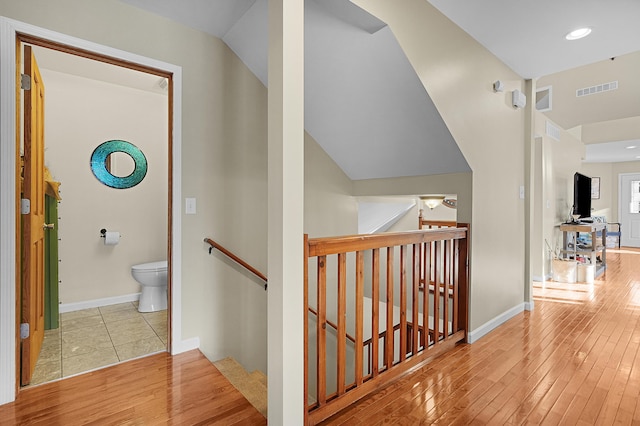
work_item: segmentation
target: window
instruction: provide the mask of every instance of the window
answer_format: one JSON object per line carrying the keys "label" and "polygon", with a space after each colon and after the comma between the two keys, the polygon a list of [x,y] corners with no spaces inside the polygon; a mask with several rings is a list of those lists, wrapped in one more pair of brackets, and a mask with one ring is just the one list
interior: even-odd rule
{"label": "window", "polygon": [[630,188],[631,186],[631,192],[630,213],[640,213],[640,181],[631,181]]}

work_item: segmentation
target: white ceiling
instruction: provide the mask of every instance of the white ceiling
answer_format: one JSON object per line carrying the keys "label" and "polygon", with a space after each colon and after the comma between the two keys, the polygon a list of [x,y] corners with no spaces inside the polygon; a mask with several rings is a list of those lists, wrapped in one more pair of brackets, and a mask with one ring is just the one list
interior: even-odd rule
{"label": "white ceiling", "polygon": [[[524,78],[531,79],[582,66],[613,57],[640,50],[640,0],[538,0],[534,1],[514,0],[428,0],[439,10]],[[569,42],[563,37],[571,31],[582,27],[591,27],[593,31],[587,38]]]}
{"label": "white ceiling", "polygon": [[[627,149],[626,146],[640,146],[640,126],[620,138],[617,130],[620,120],[640,116],[640,24],[640,0],[539,0],[532,2],[517,0],[428,0],[439,10],[524,78],[539,78],[537,87],[552,86],[553,109],[546,113],[549,118],[567,130],[576,128],[587,145],[585,162],[598,162],[639,161],[640,149]],[[607,83],[613,81],[619,81],[619,90],[577,98],[575,93],[578,89]],[[569,32],[580,27],[590,27],[593,31],[587,38],[569,42],[563,37]],[[595,140],[589,137],[587,125],[610,126],[610,133],[600,132]]]}
{"label": "white ceiling", "polygon": [[[352,179],[433,174],[470,170],[429,97],[385,24],[346,0],[305,0],[305,128]],[[617,65],[626,62],[619,60],[626,52],[640,52],[640,26],[634,22],[640,15],[640,0],[539,0],[533,3],[517,0],[428,0],[523,77],[545,77],[539,80],[554,86],[554,109],[547,115],[563,127],[594,123],[600,119],[610,121],[639,115],[631,105],[640,108],[640,86],[621,83],[614,96],[595,98],[594,107],[578,108],[575,96],[560,97],[560,92],[575,93],[575,84],[596,84],[611,80],[599,64],[615,56]],[[266,0],[120,0],[221,38],[266,85],[267,51]],[[591,26],[594,33],[585,39],[572,42],[564,41],[564,35],[576,26]],[[614,161],[599,157],[595,145],[587,147],[587,161]],[[619,146],[637,139],[635,134],[621,139],[606,140],[601,137],[597,143],[617,142]],[[625,161],[637,161],[632,153],[622,147]],[[637,76],[640,70],[632,69],[628,75]],[[619,95],[626,96],[626,104],[620,101]],[[640,146],[640,129],[636,145]]]}

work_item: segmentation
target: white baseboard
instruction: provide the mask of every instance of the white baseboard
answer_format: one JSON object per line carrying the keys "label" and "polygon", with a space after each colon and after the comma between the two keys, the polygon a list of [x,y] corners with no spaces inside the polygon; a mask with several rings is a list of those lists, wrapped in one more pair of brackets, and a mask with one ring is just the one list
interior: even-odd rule
{"label": "white baseboard", "polygon": [[199,337],[194,337],[194,338],[183,340],[179,342],[173,342],[171,350],[171,355],[175,355],[195,349],[199,349],[200,345],[200,341]]}
{"label": "white baseboard", "polygon": [[529,311],[533,311],[534,309],[534,301],[532,300],[529,302],[524,302],[524,310]]}
{"label": "white baseboard", "polygon": [[550,274],[548,274],[544,276],[538,276],[536,275],[532,276],[532,281],[541,282],[545,282],[551,279],[552,275]]}
{"label": "white baseboard", "polygon": [[506,311],[468,333],[468,343],[474,343],[482,337],[507,321],[523,311],[525,308],[525,304],[524,302]]}
{"label": "white baseboard", "polygon": [[134,293],[136,294],[131,294],[120,296],[106,298],[90,300],[81,302],[62,304],[59,305],[59,312],[62,313],[71,312],[86,309],[99,307],[117,304],[122,303],[138,301],[140,297],[140,293]]}

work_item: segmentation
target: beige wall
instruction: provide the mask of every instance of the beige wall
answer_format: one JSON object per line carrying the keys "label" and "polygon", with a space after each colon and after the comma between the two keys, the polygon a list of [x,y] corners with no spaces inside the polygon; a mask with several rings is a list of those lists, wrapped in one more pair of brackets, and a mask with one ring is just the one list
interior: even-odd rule
{"label": "beige wall", "polygon": [[[532,274],[535,279],[541,279],[551,274],[550,265],[551,254],[549,248],[553,251],[562,247],[562,235],[559,229],[560,223],[566,221],[573,203],[573,177],[574,173],[581,170],[585,149],[584,144],[573,136],[571,132],[560,129],[560,140],[555,140],[543,135],[535,139],[535,156],[534,161],[536,173],[534,215],[534,229],[530,244],[532,248]],[[544,135],[545,124],[548,119],[543,113],[535,112],[534,134]]]}
{"label": "beige wall", "polygon": [[182,114],[182,195],[197,198],[197,215],[182,215],[182,339],[200,337],[202,351],[210,358],[234,355],[249,368],[265,369],[264,351],[247,348],[248,342],[257,342],[265,347],[266,295],[260,284],[236,271],[235,267],[207,253],[203,238],[208,236],[218,240],[266,274],[266,89],[221,40],[117,1],[99,1],[63,0],[52,3],[26,0],[20,2],[0,1],[0,14],[48,29],[181,66],[183,81]]}
{"label": "beige wall", "polygon": [[592,215],[602,216],[606,216],[609,222],[615,221],[613,216],[614,212],[613,206],[617,204],[617,196],[614,198],[617,193],[618,179],[613,173],[613,163],[582,163],[580,170],[581,173],[587,176],[600,178],[600,198],[591,200]]}
{"label": "beige wall", "polygon": [[601,177],[600,200],[592,200],[592,209],[594,209],[594,214],[605,215],[609,222],[618,222],[619,202],[618,203],[619,192],[619,175],[629,173],[640,173],[640,160],[633,162],[597,163],[583,163],[581,170],[585,175],[593,177],[597,176]]}
{"label": "beige wall", "polygon": [[[473,198],[470,216],[461,216],[465,210],[459,210],[459,220],[471,219],[472,227],[471,270],[471,303],[470,322],[472,331],[509,310],[524,303],[524,200],[519,199],[519,186],[524,185],[524,111],[514,109],[510,104],[510,91],[515,89],[524,90],[524,81],[511,70],[427,2],[420,0],[407,0],[391,2],[380,0],[355,0],[357,4],[388,23],[435,104],[473,171]],[[499,79],[505,83],[506,89],[504,93],[493,93],[492,83]]]}
{"label": "beige wall", "polygon": [[472,173],[456,173],[452,174],[392,178],[361,180],[353,181],[353,194],[360,197],[383,196],[407,196],[411,197],[417,194],[457,194],[458,207],[456,211],[458,221],[466,223],[471,222],[472,194]]}
{"label": "beige wall", "polygon": [[309,238],[357,234],[358,229],[357,218],[357,203],[352,194],[353,186],[352,182],[338,166],[314,140],[305,131],[305,199],[304,232],[309,234]]}
{"label": "beige wall", "polygon": [[[129,272],[133,264],[166,259],[168,150],[167,131],[168,104],[167,96],[42,69],[42,74],[46,89],[45,161],[55,180],[61,182],[62,199],[59,205],[59,255],[60,303],[65,304],[139,293],[139,286]],[[132,143],[142,150],[148,162],[148,171],[143,181],[135,187],[124,189],[114,189],[101,184],[90,171],[89,160],[94,149],[104,141],[121,138]],[[102,228],[123,234],[120,244],[106,247],[99,233]],[[130,173],[125,162],[129,158],[125,157],[112,164],[115,175],[125,176]],[[119,173],[116,166],[124,166]]]}
{"label": "beige wall", "polygon": [[[182,195],[197,198],[197,214],[182,216],[182,314],[182,338],[199,337],[202,351],[211,359],[234,355],[246,368],[266,371],[266,294],[260,281],[238,270],[237,266],[216,254],[209,256],[203,237],[212,237],[267,275],[267,90],[221,40],[116,1],[87,2],[79,0],[61,0],[54,4],[31,1],[16,2],[0,0],[0,15],[26,22],[52,30],[181,66],[183,74],[182,123]],[[354,233],[357,228],[356,203],[350,196],[351,183],[314,141],[307,136],[305,162],[307,184],[305,230],[315,236]]]}

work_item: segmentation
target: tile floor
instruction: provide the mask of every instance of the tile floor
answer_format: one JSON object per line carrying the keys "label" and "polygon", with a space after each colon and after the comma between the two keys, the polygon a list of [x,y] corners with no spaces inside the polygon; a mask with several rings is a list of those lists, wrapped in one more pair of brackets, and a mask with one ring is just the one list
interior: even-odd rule
{"label": "tile floor", "polygon": [[65,313],[60,315],[60,325],[58,329],[46,331],[42,349],[32,379],[31,385],[38,384],[73,375],[166,349],[167,335],[167,310],[149,313],[141,313],[137,311],[137,302],[119,304]]}

